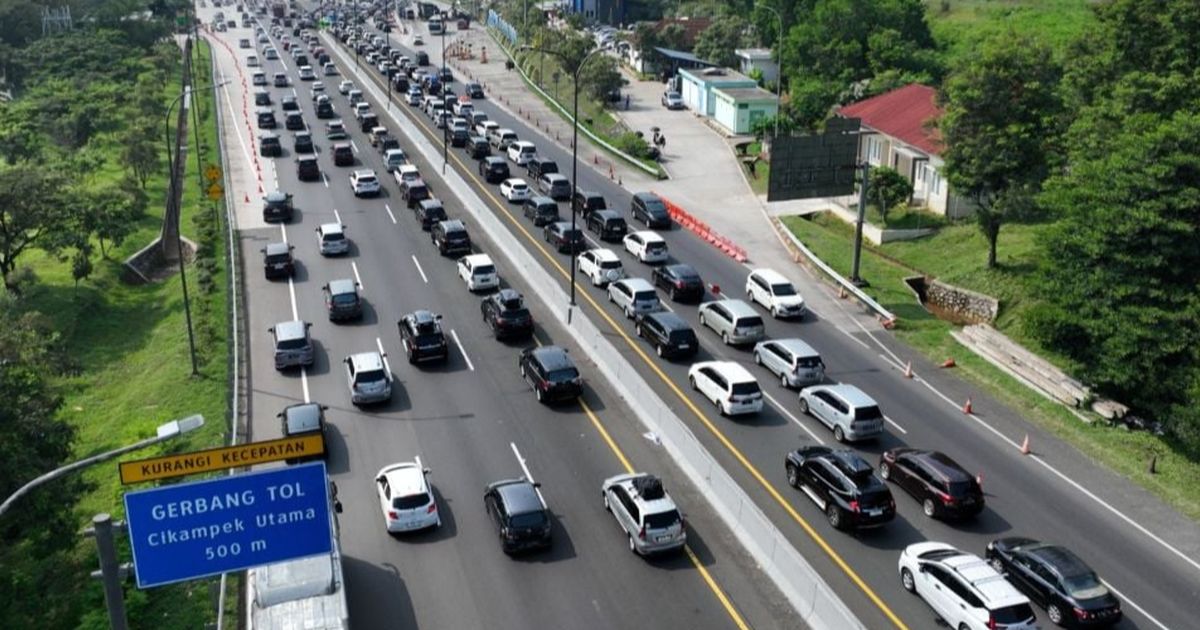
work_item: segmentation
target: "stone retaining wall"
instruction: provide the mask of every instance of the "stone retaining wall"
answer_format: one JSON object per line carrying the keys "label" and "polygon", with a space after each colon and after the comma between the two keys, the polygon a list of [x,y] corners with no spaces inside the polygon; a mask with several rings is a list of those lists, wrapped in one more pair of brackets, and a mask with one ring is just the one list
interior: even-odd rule
{"label": "stone retaining wall", "polygon": [[926,301],[940,309],[954,314],[966,320],[978,323],[994,321],[998,314],[999,304],[997,299],[986,295],[951,285],[935,279],[928,284],[926,290]]}

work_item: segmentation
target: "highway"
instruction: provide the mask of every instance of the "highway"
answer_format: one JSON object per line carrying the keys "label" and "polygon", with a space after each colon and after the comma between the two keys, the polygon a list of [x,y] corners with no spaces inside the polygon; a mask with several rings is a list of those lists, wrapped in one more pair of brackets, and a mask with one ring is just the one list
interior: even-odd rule
{"label": "highway", "polygon": [[[880,330],[842,328],[820,311],[794,323],[767,319],[768,337],[801,337],[823,353],[829,379],[856,384],[878,401],[889,420],[884,439],[854,447],[871,462],[886,448],[905,445],[944,451],[981,477],[989,506],[976,521],[962,525],[926,519],[916,502],[894,487],[899,517],[882,530],[852,535],[832,531],[815,505],[787,485],[782,469],[785,451],[805,443],[833,443],[830,432],[813,419],[799,414],[795,393],[781,389],[764,369],[754,366],[749,350],[724,347],[713,332],[698,327],[695,305],[669,305],[694,325],[704,347],[697,359],[738,359],[759,376],[772,403],[756,418],[731,420],[714,414],[709,403],[687,389],[686,365],[656,359],[648,346],[634,337],[632,324],[606,301],[604,292],[580,282],[582,312],[609,331],[619,347],[783,531],[869,627],[932,627],[934,615],[925,604],[903,592],[896,575],[896,558],[904,545],[923,540],[941,540],[981,555],[988,540],[1007,535],[1025,535],[1066,544],[1096,569],[1123,601],[1126,617],[1121,628],[1183,628],[1196,626],[1183,603],[1200,594],[1200,535],[1195,524],[1164,508],[1114,474],[1091,463],[1086,456],[1030,427],[998,401],[976,396],[973,415],[960,410],[970,388],[953,377],[932,374],[933,368]],[[707,282],[717,284],[732,296],[741,297],[748,265],[742,266],[678,227],[665,233],[673,258],[693,265]],[[512,215],[511,230],[528,232],[530,247],[539,247],[540,232],[475,176],[475,163],[460,150],[450,149],[450,161],[488,202],[490,211]],[[553,158],[569,174],[570,154],[488,99],[474,103],[477,110],[537,144],[539,153]],[[584,164],[580,166],[580,187],[601,192],[612,208],[627,209],[631,193]],[[422,127],[436,144],[443,135],[424,114],[401,104],[396,107]],[[629,274],[649,278],[650,269],[625,254],[618,245],[605,245],[619,253]],[[377,96],[387,93],[380,75],[363,61],[356,84],[370,76]],[[565,255],[537,256],[555,273],[564,274],[569,262]],[[905,379],[901,368],[909,358],[927,378]],[[1035,435],[1034,455],[1022,455],[1019,447],[1025,434]],[[425,50],[437,64],[440,41],[426,35]],[[345,75],[352,75],[353,51],[336,58]]]}
{"label": "highway", "polygon": [[[553,407],[539,404],[517,371],[516,357],[528,343],[497,343],[480,320],[480,296],[470,294],[455,273],[453,260],[440,257],[401,200],[379,157],[356,127],[345,97],[336,93],[339,77],[322,77],[353,137],[358,168],[373,168],[386,185],[383,197],[356,200],[347,182],[352,168],[334,167],[308,89],[277,40],[281,60],[263,62],[268,77],[280,70],[290,75],[291,88],[270,88],[277,113],[279,96],[296,93],[318,148],[323,181],[299,183],[292,162],[291,133],[279,130],[285,149],[283,158],[253,160],[254,145],[243,116],[243,56],[260,51],[238,49],[238,39],[254,36],[248,28],[213,34],[231,47],[214,46],[219,75],[234,79],[221,95],[238,137],[226,137],[228,156],[240,179],[254,179],[257,161],[266,191],[277,187],[294,195],[297,217],[287,225],[263,225],[257,199],[236,204],[247,310],[251,438],[258,441],[281,435],[277,413],[287,405],[312,400],[329,406],[329,470],[346,511],[340,516],[351,618],[355,628],[730,628],[802,628],[787,602],[755,565],[610,388],[591,369],[582,350],[571,345],[539,299],[506,273],[504,260],[497,260],[503,282],[525,293],[537,325],[536,343],[566,345],[585,378],[583,402]],[[646,560],[629,554],[622,531],[601,506],[600,481],[627,469],[625,465],[659,474],[688,519],[688,553]],[[504,556],[482,505],[483,488],[490,481],[521,476],[525,470],[538,481],[553,514],[553,549],[515,558]],[[372,479],[382,466],[418,456],[429,469],[444,524],[435,531],[398,538],[386,534]],[[447,364],[412,366],[405,360],[395,324],[402,315],[420,307],[440,313],[453,346]],[[386,352],[396,387],[390,404],[359,409],[350,404],[342,357],[379,348]],[[295,318],[310,321],[317,348],[316,365],[302,372],[276,372],[271,359],[270,325]],[[359,280],[367,306],[361,323],[333,324],[326,319],[320,286],[339,277]],[[261,247],[282,239],[293,245],[298,268],[291,282],[265,280],[261,268]],[[313,230],[319,223],[342,220],[353,243],[349,256],[325,259],[319,255]],[[465,216],[459,202],[406,138],[400,140],[452,217]],[[472,233],[477,249],[489,251],[486,237]],[[368,96],[382,120],[386,105]],[[209,22],[215,9],[200,9],[200,19]]]}

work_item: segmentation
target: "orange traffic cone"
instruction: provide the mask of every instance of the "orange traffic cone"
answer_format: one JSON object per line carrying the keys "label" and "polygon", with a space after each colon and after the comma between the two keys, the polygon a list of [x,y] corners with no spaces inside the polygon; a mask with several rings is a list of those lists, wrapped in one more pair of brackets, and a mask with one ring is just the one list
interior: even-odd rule
{"label": "orange traffic cone", "polygon": [[961,411],[965,414],[973,414],[972,407],[972,402],[969,397],[964,404]]}
{"label": "orange traffic cone", "polygon": [[911,361],[908,361],[905,367],[904,373],[904,377],[909,379],[913,378],[913,374],[912,365]]}
{"label": "orange traffic cone", "polygon": [[942,368],[951,368],[956,367],[956,362],[952,357],[948,357],[941,365]]}
{"label": "orange traffic cone", "polygon": [[1024,440],[1020,448],[1020,452],[1024,455],[1028,455],[1031,453],[1030,444],[1030,440],[1028,434],[1025,434]]}

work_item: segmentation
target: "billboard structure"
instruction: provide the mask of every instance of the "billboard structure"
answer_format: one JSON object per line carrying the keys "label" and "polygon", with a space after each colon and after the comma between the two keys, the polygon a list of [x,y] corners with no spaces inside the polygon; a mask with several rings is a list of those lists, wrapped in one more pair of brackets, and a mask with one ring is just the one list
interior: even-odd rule
{"label": "billboard structure", "polygon": [[860,119],[835,117],[827,122],[825,133],[811,136],[780,136],[772,139],[770,178],[768,184],[768,202],[821,197],[831,197],[848,195],[854,192],[860,124]]}

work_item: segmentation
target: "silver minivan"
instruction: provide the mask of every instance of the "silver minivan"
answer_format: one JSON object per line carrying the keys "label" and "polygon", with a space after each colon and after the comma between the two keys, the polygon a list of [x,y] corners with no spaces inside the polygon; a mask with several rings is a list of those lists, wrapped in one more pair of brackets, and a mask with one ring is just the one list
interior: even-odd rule
{"label": "silver minivan", "polygon": [[300,320],[294,320],[279,323],[268,329],[274,340],[274,362],[277,370],[298,366],[311,366],[314,361],[314,350],[308,331],[311,324]]}
{"label": "silver minivan", "polygon": [[654,287],[646,280],[639,278],[626,278],[609,283],[607,290],[609,301],[614,303],[621,308],[625,316],[630,319],[649,313],[664,310]]}
{"label": "silver minivan", "polygon": [[814,417],[833,430],[834,438],[840,442],[877,438],[883,434],[885,419],[876,401],[856,386],[847,384],[835,384],[833,385],[815,385],[802,389],[799,394],[800,411]]}
{"label": "silver minivan", "polygon": [[756,363],[765,367],[779,378],[783,387],[800,387],[812,384],[821,383],[824,379],[824,364],[818,352],[805,342],[795,337],[785,339],[773,339],[757,343],[754,348],[754,358]]}
{"label": "silver minivan", "polygon": [[732,345],[754,343],[763,339],[765,335],[764,321],[748,303],[734,298],[702,303],[699,308],[699,321],[702,326],[707,326],[719,334],[726,345]]}
{"label": "silver minivan", "polygon": [[392,393],[391,375],[383,361],[383,357],[377,350],[350,355],[344,360],[346,367],[348,383],[352,403],[356,405],[383,402],[390,400]]}
{"label": "silver minivan", "polygon": [[632,473],[610,477],[603,482],[602,491],[605,507],[614,517],[626,534],[630,551],[643,556],[651,554],[679,550],[684,546],[687,538],[683,516],[656,476],[643,473]]}

